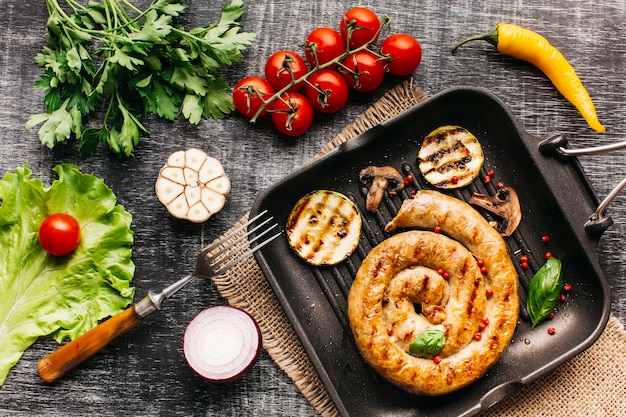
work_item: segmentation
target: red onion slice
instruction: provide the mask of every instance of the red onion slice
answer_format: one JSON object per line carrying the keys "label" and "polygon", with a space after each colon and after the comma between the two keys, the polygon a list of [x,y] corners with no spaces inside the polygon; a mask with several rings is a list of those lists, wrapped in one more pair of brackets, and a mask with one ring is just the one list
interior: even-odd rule
{"label": "red onion slice", "polygon": [[250,315],[241,309],[229,306],[218,306],[206,309],[198,314],[189,324],[184,334],[183,347],[184,354],[188,364],[198,375],[212,382],[230,382],[241,378],[250,367],[256,362],[261,350],[261,334],[257,323]]}

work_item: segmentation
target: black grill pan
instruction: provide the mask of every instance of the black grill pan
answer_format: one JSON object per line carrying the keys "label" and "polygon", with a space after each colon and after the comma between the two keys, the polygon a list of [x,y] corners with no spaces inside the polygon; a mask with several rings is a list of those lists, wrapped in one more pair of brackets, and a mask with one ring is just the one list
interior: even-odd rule
{"label": "black grill pan", "polygon": [[[400,115],[347,142],[267,189],[256,200],[250,216],[267,209],[284,228],[289,212],[300,198],[312,190],[327,189],[344,193],[358,205],[363,217],[363,231],[358,249],[348,260],[334,267],[311,267],[293,253],[285,239],[278,239],[257,252],[255,256],[328,392],[343,416],[469,416],[492,405],[521,386],[529,383],[587,348],[599,337],[608,319],[610,310],[609,287],[599,266],[597,255],[599,233],[587,233],[584,226],[598,205],[598,199],[576,158],[557,158],[544,155],[539,149],[540,139],[526,133],[503,103],[487,91],[474,88],[454,88],[438,94]],[[460,391],[440,397],[422,397],[406,394],[380,378],[363,361],[356,347],[348,324],[346,296],[360,263],[372,247],[389,236],[383,227],[395,214],[404,199],[410,197],[410,189],[395,196],[386,196],[377,215],[365,212],[364,188],[358,179],[359,170],[370,165],[391,165],[407,173],[417,171],[416,158],[422,139],[430,132],[441,125],[460,125],[474,134],[482,145],[485,156],[482,177],[490,169],[496,170],[490,185],[478,179],[469,186],[450,194],[467,202],[472,192],[495,195],[497,181],[515,188],[520,198],[523,214],[522,222],[514,235],[506,239],[510,255],[517,266],[519,255],[526,254],[531,261],[528,269],[519,268],[521,302],[525,304],[527,284],[544,260],[547,250],[563,261],[564,280],[574,286],[566,301],[559,304],[555,318],[531,330],[523,310],[513,341],[500,361],[481,379]],[[417,173],[415,188],[430,188]],[[547,244],[540,242],[543,235],[550,235],[551,241]],[[546,327],[554,327],[557,334],[549,335]]]}

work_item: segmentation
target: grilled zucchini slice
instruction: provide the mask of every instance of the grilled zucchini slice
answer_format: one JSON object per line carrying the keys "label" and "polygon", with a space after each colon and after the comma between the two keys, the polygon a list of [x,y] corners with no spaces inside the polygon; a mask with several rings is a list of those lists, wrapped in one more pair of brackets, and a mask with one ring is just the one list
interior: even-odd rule
{"label": "grilled zucchini slice", "polygon": [[359,211],[353,202],[344,195],[335,191],[323,190],[316,190],[306,195],[297,202],[288,217],[286,230],[289,244],[294,251],[309,264],[318,266],[323,265],[334,265],[344,260],[351,255],[358,245],[360,239],[362,220]]}
{"label": "grilled zucchini slice", "polygon": [[428,182],[436,187],[448,189],[461,187],[469,184],[477,177],[484,162],[484,157],[482,148],[476,137],[463,127],[452,125],[447,125],[438,128],[427,135],[422,144],[418,154],[419,170]]}

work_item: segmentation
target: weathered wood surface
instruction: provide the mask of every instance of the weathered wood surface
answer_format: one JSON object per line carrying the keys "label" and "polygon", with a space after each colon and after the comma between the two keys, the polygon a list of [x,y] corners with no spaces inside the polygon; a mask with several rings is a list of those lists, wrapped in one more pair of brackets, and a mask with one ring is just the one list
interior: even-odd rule
{"label": "weathered wood surface", "polygon": [[[148,290],[161,288],[191,270],[197,251],[224,231],[249,210],[258,192],[300,166],[387,90],[402,80],[390,79],[375,93],[352,98],[347,108],[338,115],[318,118],[311,132],[297,140],[280,138],[265,120],[253,128],[237,115],[221,121],[207,120],[194,127],[182,121],[170,123],[152,118],[146,121],[153,136],[141,143],[135,163],[121,161],[104,151],[86,161],[80,159],[73,148],[50,151],[39,143],[35,131],[25,132],[24,123],[31,114],[43,111],[41,92],[32,86],[40,71],[32,61],[44,44],[46,12],[44,1],[0,0],[0,173],[28,163],[36,176],[48,183],[55,178],[51,168],[62,162],[73,162],[105,179],[134,218],[136,278],[137,297],[142,297]],[[430,95],[452,86],[469,85],[486,87],[505,101],[529,133],[542,138],[556,132],[568,133],[575,148],[626,140],[626,82],[626,32],[622,26],[626,16],[626,2],[605,0],[449,1],[426,0],[422,2],[366,0],[359,2],[391,17],[394,31],[411,33],[421,41],[424,52],[422,64],[413,76],[416,84]],[[191,415],[302,416],[315,414],[312,408],[266,354],[244,379],[234,384],[217,386],[200,381],[185,364],[180,345],[186,325],[201,309],[224,302],[209,281],[200,281],[184,291],[132,333],[120,339],[58,384],[46,385],[36,374],[36,361],[56,347],[54,340],[42,339],[28,350],[0,390],[0,415],[46,415],[50,416]],[[607,132],[597,135],[534,67],[494,52],[488,44],[475,45],[452,56],[449,49],[455,42],[471,34],[489,31],[500,21],[517,23],[542,33],[567,56],[590,91]],[[153,189],[157,172],[170,152],[191,147],[201,148],[222,161],[233,183],[232,191],[224,210],[204,225],[191,225],[171,219],[154,196]],[[243,21],[246,30],[258,33],[258,40],[246,52],[246,59],[223,73],[231,85],[245,75],[262,74],[264,60],[277,49],[298,47],[314,26],[335,26],[343,12],[357,3],[333,0],[309,1],[264,0],[245,2],[248,9]],[[612,312],[626,323],[626,240],[626,192],[622,192],[608,208],[615,223],[602,237],[597,255],[613,290]],[[626,175],[626,149],[608,154],[582,157],[581,162],[600,197],[606,196]],[[184,22],[188,27],[216,21],[221,3],[191,0]]]}

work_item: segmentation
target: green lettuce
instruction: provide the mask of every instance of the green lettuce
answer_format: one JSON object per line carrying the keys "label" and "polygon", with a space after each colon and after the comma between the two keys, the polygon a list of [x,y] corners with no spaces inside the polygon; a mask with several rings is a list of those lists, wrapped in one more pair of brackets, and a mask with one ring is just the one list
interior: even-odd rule
{"label": "green lettuce", "polygon": [[[133,237],[131,226],[132,216],[120,205],[111,189],[106,186],[103,180],[91,175],[83,174],[77,166],[65,164],[53,168],[59,178],[46,189],[39,179],[30,179],[31,172],[27,165],[6,174],[0,183],[0,304],[0,386],[4,384],[8,373],[25,351],[41,336],[50,335],[60,343],[65,339],[73,339],[92,328],[102,319],[122,311],[133,300],[134,288],[130,286],[134,273],[134,266],[131,256]],[[81,226],[81,242],[74,252],[63,257],[55,257],[47,254],[39,244],[37,234],[39,226],[46,216],[60,212],[74,216]]]}

